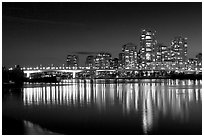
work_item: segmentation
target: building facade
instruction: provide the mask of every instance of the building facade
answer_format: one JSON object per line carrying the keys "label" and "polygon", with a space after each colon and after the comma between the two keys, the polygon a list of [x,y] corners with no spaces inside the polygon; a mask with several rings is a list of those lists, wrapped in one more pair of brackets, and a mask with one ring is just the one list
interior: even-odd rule
{"label": "building facade", "polygon": [[157,43],[155,46],[154,51],[155,57],[155,61],[158,62],[162,62],[169,61],[170,60],[169,55],[171,54],[168,54],[169,50],[170,49],[166,46],[160,43]]}
{"label": "building facade", "polygon": [[87,56],[85,64],[85,66],[89,68],[93,68],[95,66],[94,57],[95,56],[89,55],[91,56]]}
{"label": "building facade", "polygon": [[154,52],[155,44],[156,46],[157,42],[155,38],[155,31],[150,30],[146,29],[144,29],[141,31],[140,42],[140,52],[139,50],[140,55],[140,59],[141,63],[145,63],[155,61],[155,52],[154,54],[155,50]]}
{"label": "building facade", "polygon": [[174,38],[171,43],[170,48],[171,49],[170,53],[171,57],[171,61],[176,63],[181,64],[185,62],[187,62],[187,38],[184,38],[180,36],[178,36]]}
{"label": "building facade", "polygon": [[77,55],[67,55],[67,67],[72,68],[78,68],[79,59]]}
{"label": "building facade", "polygon": [[125,45],[123,45],[122,50],[124,56],[124,60],[123,64],[124,62],[124,67],[128,69],[136,68],[137,64],[137,49],[136,45],[133,44],[133,43],[129,43]]}
{"label": "building facade", "polygon": [[111,54],[109,53],[103,52],[98,54],[97,54],[95,58],[95,68],[100,69],[109,69],[110,68]]}
{"label": "building facade", "polygon": [[119,64],[119,68],[124,68],[124,64],[125,60],[124,53],[119,53],[119,58],[118,62]]}

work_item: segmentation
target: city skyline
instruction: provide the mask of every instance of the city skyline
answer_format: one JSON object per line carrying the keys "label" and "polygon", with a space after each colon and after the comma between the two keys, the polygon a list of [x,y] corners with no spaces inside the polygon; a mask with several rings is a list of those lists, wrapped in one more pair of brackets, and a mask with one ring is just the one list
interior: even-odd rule
{"label": "city skyline", "polygon": [[[23,66],[28,66],[47,65],[52,64],[57,65],[66,64],[66,57],[70,54],[78,54],[79,56],[80,66],[84,66],[87,55],[88,56],[102,51],[111,53],[113,58],[118,56],[121,51],[123,45],[131,42],[140,47],[139,43],[140,33],[142,29],[148,28],[156,30],[156,40],[168,47],[175,36],[187,37],[188,49],[188,58],[194,58],[197,54],[201,52],[202,47],[201,42],[202,42],[201,17],[202,12],[201,11],[202,3],[130,3],[132,4],[124,3],[58,3],[47,3],[49,4],[41,3],[3,3],[3,4],[2,28],[3,28],[2,34],[3,38],[2,45],[2,49],[3,59],[2,64],[8,67],[12,67],[16,64]],[[145,11],[142,13],[138,11]]]}

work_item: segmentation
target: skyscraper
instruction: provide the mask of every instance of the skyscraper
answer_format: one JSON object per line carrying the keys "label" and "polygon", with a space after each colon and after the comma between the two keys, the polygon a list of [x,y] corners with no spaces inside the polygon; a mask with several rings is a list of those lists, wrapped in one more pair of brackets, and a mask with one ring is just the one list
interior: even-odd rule
{"label": "skyscraper", "polygon": [[98,69],[109,69],[110,67],[111,54],[109,53],[103,52],[98,54],[97,54],[95,58],[95,67]]}
{"label": "skyscraper", "polygon": [[95,63],[94,65],[94,56],[90,55],[91,56],[87,56],[85,65],[86,67],[90,67],[90,68],[94,67]]}
{"label": "skyscraper", "polygon": [[187,38],[184,38],[180,36],[178,36],[174,38],[171,43],[171,48],[170,46],[171,50],[171,59],[173,62],[181,64],[181,63],[186,62],[187,62]]}
{"label": "skyscraper", "polygon": [[168,61],[168,47],[160,43],[156,44],[154,49],[155,57],[155,61],[157,62],[161,62]]}
{"label": "skyscraper", "polygon": [[198,61],[198,63],[202,63],[202,53],[198,53],[196,56],[196,57]]}
{"label": "skyscraper", "polygon": [[124,68],[124,64],[125,60],[124,53],[119,53],[119,61],[118,59],[119,66],[120,68]]}
{"label": "skyscraper", "polygon": [[67,67],[74,68],[78,68],[78,66],[79,60],[77,55],[67,55]]}
{"label": "skyscraper", "polygon": [[156,39],[155,38],[155,31],[150,30],[146,29],[144,29],[141,31],[140,42],[140,55],[141,63],[143,63],[155,61],[155,57],[154,50],[155,46],[157,43]]}
{"label": "skyscraper", "polygon": [[122,51],[124,54],[124,67],[127,68],[135,68],[137,64],[137,49],[136,45],[135,45],[132,43],[126,43],[128,44],[124,45],[123,44]]}
{"label": "skyscraper", "polygon": [[198,64],[198,68],[201,69],[202,69],[202,53],[200,53],[196,55],[196,57]]}
{"label": "skyscraper", "polygon": [[111,66],[110,64],[111,68],[112,69],[118,69],[119,65],[119,59],[117,58],[115,58],[111,60]]}

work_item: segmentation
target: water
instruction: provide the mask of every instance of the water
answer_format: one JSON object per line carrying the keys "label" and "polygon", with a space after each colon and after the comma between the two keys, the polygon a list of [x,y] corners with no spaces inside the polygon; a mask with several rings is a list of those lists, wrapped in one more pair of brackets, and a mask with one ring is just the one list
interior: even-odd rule
{"label": "water", "polygon": [[3,134],[74,134],[78,135],[83,134],[92,134],[96,135],[105,134],[114,134],[118,135],[123,134],[162,134],[166,135],[173,134],[202,134],[202,80],[175,80],[165,79],[152,80],[144,79],[142,80],[68,80],[67,83],[61,83],[57,84],[53,83],[49,84],[24,84],[23,88],[7,88],[3,89],[2,107],[3,121]]}

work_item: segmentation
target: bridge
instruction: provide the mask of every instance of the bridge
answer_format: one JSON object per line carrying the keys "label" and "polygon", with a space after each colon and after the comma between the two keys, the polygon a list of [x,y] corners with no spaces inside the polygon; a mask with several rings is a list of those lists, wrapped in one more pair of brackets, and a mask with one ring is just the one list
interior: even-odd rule
{"label": "bridge", "polygon": [[58,68],[54,67],[56,68],[29,68],[25,69],[24,67],[23,71],[25,75],[26,73],[26,77],[29,78],[30,76],[30,74],[35,73],[51,72],[68,72],[73,74],[73,78],[76,78],[76,73],[82,72],[85,71],[93,71],[97,72],[108,71],[117,71],[114,69],[101,69],[103,70],[99,69],[90,69],[83,67],[78,68],[80,69],[75,69],[71,68],[73,69],[68,68],[70,69],[66,68]]}
{"label": "bridge", "polygon": [[[93,68],[89,69],[91,68],[82,67],[76,68],[60,67],[43,67],[41,68],[23,68],[23,71],[25,75],[26,73],[26,77],[29,78],[31,74],[35,73],[52,72],[60,72],[71,73],[73,74],[73,78],[76,78],[76,73],[88,71],[94,71],[97,75],[99,71],[100,72],[115,72],[115,71],[119,72],[119,71],[123,72],[134,71],[140,72],[142,71],[150,73],[148,72],[168,71],[175,71],[175,70],[174,69],[99,69]],[[195,70],[182,70],[186,72],[184,73],[193,73],[195,72],[200,73]],[[180,70],[176,70],[177,71],[178,71]]]}

